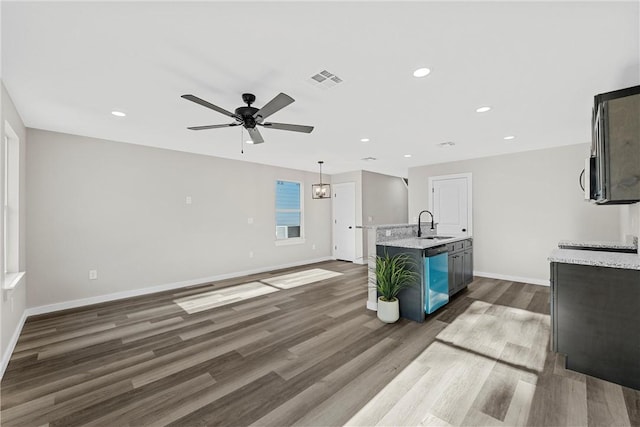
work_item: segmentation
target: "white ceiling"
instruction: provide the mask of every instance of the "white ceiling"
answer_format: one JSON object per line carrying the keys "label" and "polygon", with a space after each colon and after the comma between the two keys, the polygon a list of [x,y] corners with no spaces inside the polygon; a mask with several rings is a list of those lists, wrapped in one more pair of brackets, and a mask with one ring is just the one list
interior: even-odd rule
{"label": "white ceiling", "polygon": [[[31,127],[306,170],[317,171],[317,160],[325,160],[323,171],[330,174],[362,169],[406,177],[408,167],[589,141],[593,94],[640,84],[640,2],[348,2],[103,2],[2,2],[2,78],[26,126]],[[231,111],[242,104],[241,93],[254,92],[258,108],[282,91],[297,101],[269,118],[273,121],[316,126],[311,135],[261,128],[265,143],[240,150],[240,128],[188,131],[187,126],[228,123],[229,118],[179,97],[189,92]],[[331,89],[315,87],[308,78],[325,69],[345,80]],[[419,80],[411,75],[417,67],[429,67],[433,73]],[[109,113],[115,109],[127,112],[127,118],[116,118]],[[494,108],[483,115],[474,110],[483,104]],[[453,148],[439,148],[437,143],[455,141]],[[516,135],[510,143],[503,136]],[[376,161],[360,160],[371,155]]]}

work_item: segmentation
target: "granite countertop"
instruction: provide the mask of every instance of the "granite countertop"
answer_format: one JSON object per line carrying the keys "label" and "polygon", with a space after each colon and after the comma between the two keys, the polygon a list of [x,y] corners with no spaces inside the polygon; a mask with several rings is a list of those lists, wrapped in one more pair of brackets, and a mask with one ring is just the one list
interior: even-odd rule
{"label": "granite countertop", "polygon": [[640,254],[635,254],[587,250],[567,249],[558,248],[552,251],[548,259],[551,262],[605,267],[627,269],[640,270]]}
{"label": "granite countertop", "polygon": [[377,230],[382,229],[391,229],[409,227],[413,226],[417,227],[417,223],[413,224],[405,223],[401,224],[382,224],[356,225],[356,228],[367,229]]}
{"label": "granite countertop", "polygon": [[563,249],[598,248],[605,250],[608,249],[628,250],[637,251],[638,248],[637,241],[621,242],[595,241],[582,241],[562,240],[558,243],[558,247]]}
{"label": "granite countertop", "polygon": [[[416,226],[417,228],[417,223],[414,224],[410,223],[405,223],[401,224],[380,224],[363,226],[363,228],[385,229],[389,229],[407,227]],[[424,220],[422,224],[425,224]]]}
{"label": "granite countertop", "polygon": [[470,237],[454,237],[452,238],[439,240],[419,238],[415,237],[378,242],[375,244],[382,246],[386,246],[399,247],[411,249],[425,249],[443,245],[449,243],[464,240],[470,239]]}

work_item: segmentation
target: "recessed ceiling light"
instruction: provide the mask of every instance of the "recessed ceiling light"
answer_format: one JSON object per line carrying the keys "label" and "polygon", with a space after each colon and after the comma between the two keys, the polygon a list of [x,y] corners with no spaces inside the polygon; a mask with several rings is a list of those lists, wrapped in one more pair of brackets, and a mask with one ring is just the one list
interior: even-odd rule
{"label": "recessed ceiling light", "polygon": [[253,144],[255,143],[251,140],[246,140],[245,143],[248,144]]}
{"label": "recessed ceiling light", "polygon": [[430,69],[428,68],[419,68],[413,72],[413,76],[418,78],[428,76],[426,75],[430,74]]}
{"label": "recessed ceiling light", "polygon": [[487,106],[482,106],[478,108],[477,107],[476,112],[481,113],[487,112],[491,110],[491,107]]}
{"label": "recessed ceiling light", "polygon": [[378,159],[375,157],[369,156],[364,158],[363,158],[360,160],[367,161],[374,161]]}
{"label": "recessed ceiling light", "polygon": [[413,156],[410,154],[405,154],[404,156],[405,158],[409,158]]}
{"label": "recessed ceiling light", "polygon": [[437,145],[442,148],[449,148],[455,146],[455,143],[451,141],[446,141],[448,142],[444,142],[437,144]]}
{"label": "recessed ceiling light", "polygon": [[125,117],[126,115],[126,113],[119,111],[115,110],[110,113],[113,115],[119,117]]}
{"label": "recessed ceiling light", "polygon": [[504,140],[511,140],[515,139],[515,136],[509,135],[511,136],[506,136],[505,135]]}
{"label": "recessed ceiling light", "polygon": [[368,142],[371,140],[368,138],[363,138],[359,140],[362,142]]}

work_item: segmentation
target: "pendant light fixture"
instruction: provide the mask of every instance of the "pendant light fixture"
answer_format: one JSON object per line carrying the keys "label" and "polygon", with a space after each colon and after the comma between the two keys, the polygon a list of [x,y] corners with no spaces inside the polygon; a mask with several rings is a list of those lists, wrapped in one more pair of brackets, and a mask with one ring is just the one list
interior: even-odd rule
{"label": "pendant light fixture", "polygon": [[331,193],[330,184],[322,184],[322,167],[323,161],[318,161],[319,166],[320,170],[320,184],[312,184],[312,195],[313,199],[324,199],[331,198]]}

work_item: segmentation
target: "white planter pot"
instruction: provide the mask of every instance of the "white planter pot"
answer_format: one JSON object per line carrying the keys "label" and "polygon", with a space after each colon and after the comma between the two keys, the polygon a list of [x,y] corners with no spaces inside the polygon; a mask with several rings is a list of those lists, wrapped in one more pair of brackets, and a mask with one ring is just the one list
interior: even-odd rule
{"label": "white planter pot", "polygon": [[388,301],[384,301],[380,298],[378,298],[377,311],[377,315],[379,319],[383,322],[388,323],[392,323],[396,322],[399,318],[399,302],[397,298],[393,301],[389,302]]}

